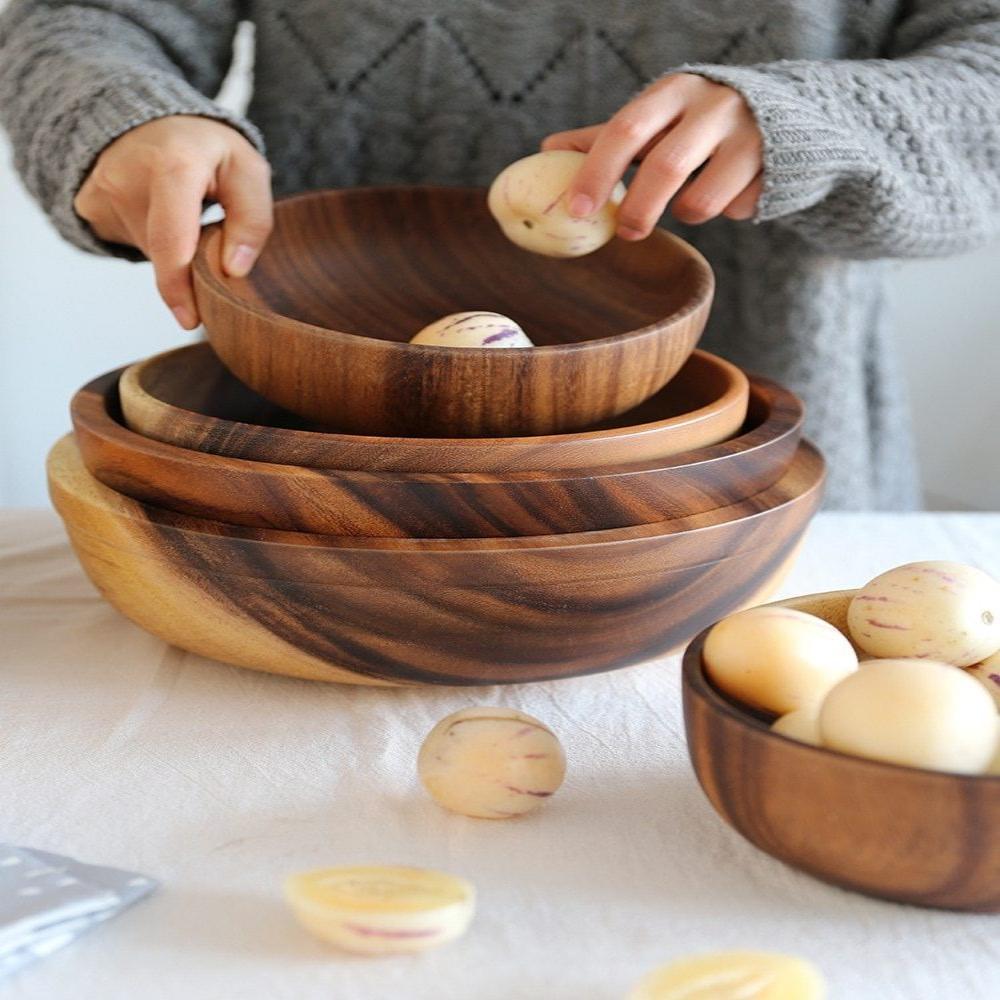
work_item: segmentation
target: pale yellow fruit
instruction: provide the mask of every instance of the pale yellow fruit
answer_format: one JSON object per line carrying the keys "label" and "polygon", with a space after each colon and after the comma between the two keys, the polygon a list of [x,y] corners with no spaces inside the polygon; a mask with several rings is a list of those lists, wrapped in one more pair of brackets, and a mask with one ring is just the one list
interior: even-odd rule
{"label": "pale yellow fruit", "polygon": [[970,667],[966,668],[966,672],[977,679],[986,689],[990,694],[999,710],[1000,708],[1000,650],[990,657]]}
{"label": "pale yellow fruit", "polygon": [[706,673],[723,692],[748,705],[783,715],[798,709],[817,705],[834,684],[857,669],[857,657],[848,639],[831,624],[815,616],[780,606],[765,606],[750,609],[728,617],[712,628],[705,641],[703,655]]}
{"label": "pale yellow fruit", "polygon": [[772,731],[791,739],[812,745],[820,745],[818,706],[811,706],[806,708],[800,708],[782,716],[771,725]]}
{"label": "pale yellow fruit", "polygon": [[445,873],[401,866],[346,866],[304,872],[292,876],[285,882],[285,895],[295,915],[303,926],[322,940],[349,951],[372,954],[420,951],[453,940],[466,931],[474,913],[475,895],[473,886],[465,880]]}
{"label": "pale yellow fruit", "polygon": [[630,1000],[822,1000],[826,995],[826,987],[822,976],[812,964],[797,957],[749,950],[713,953],[681,959],[653,971],[642,980],[630,995]]}
{"label": "pale yellow fruit", "polygon": [[593,214],[580,218],[570,216],[565,193],[585,160],[584,153],[566,150],[553,150],[536,153],[512,163],[497,176],[489,190],[488,207],[507,237],[517,245],[539,254],[555,257],[579,257],[595,251],[612,239],[615,232],[618,207],[627,191],[620,181],[606,203]]}
{"label": "pale yellow fruit", "polygon": [[946,663],[926,660],[889,659],[868,661],[829,692],[820,709],[820,732],[823,746],[849,754],[914,767],[949,772],[974,774],[984,772],[991,762],[1000,734],[1000,718],[989,694],[974,678]]}
{"label": "pale yellow fruit", "polygon": [[1000,650],[1000,583],[977,568],[953,562],[931,561],[906,564],[878,576],[863,587],[851,602],[848,614],[848,623],[851,635],[857,645],[872,656],[883,658],[926,658],[961,666],[974,664]]}
{"label": "pale yellow fruit", "polygon": [[536,808],[559,788],[565,775],[565,757],[559,739],[546,725],[529,715],[507,708],[480,707],[459,711],[441,720],[427,736],[419,752],[418,773],[425,788],[440,805],[453,812],[478,818],[505,819],[522,815]]}
{"label": "pale yellow fruit", "polygon": [[517,323],[502,314],[486,311],[466,311],[447,315],[423,328],[411,339],[410,343],[434,346],[476,348],[506,348],[535,346]]}

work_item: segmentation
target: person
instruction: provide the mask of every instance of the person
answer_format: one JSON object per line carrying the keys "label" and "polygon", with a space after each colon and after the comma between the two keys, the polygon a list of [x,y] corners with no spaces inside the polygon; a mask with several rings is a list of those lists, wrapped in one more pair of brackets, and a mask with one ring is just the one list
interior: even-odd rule
{"label": "person", "polygon": [[[642,240],[669,206],[673,227],[702,250],[717,272],[716,303],[701,345],[792,387],[808,404],[807,430],[829,459],[828,506],[909,509],[919,504],[916,468],[900,366],[887,324],[883,258],[951,254],[985,243],[997,232],[1000,209],[1000,0],[820,0],[573,2],[564,0],[346,0],[336,4],[222,0],[15,0],[0,18],[0,112],[25,184],[69,241],[92,252],[151,259],[161,295],[187,330],[198,324],[189,271],[206,198],[224,206],[225,267],[236,276],[249,271],[271,228],[272,170],[274,192],[392,182],[486,185],[504,165],[538,148],[576,148],[589,154],[570,192],[574,211],[590,212],[634,162],[640,162],[619,215],[619,237]],[[211,100],[229,67],[237,22],[249,18],[256,27],[254,91],[247,117],[230,114]]]}

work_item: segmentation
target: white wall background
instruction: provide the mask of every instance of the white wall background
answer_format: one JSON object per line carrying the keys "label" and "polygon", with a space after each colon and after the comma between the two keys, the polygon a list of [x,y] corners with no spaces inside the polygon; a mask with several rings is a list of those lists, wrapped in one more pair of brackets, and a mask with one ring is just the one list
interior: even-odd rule
{"label": "white wall background", "polygon": [[[156,296],[150,266],[92,257],[62,243],[24,191],[11,166],[7,143],[0,137],[0,507],[45,505],[44,456],[49,446],[69,428],[67,404],[75,389],[101,372],[193,339],[177,327]],[[927,505],[937,509],[1000,509],[1000,246],[962,258],[902,263],[895,267],[891,290],[899,345],[909,375]],[[244,31],[236,64],[223,94],[228,105],[240,106],[247,95],[250,37]]]}

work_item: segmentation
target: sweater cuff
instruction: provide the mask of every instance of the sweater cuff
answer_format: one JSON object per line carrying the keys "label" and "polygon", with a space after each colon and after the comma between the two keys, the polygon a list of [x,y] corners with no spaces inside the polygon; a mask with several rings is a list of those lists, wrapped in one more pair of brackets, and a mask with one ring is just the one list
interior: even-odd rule
{"label": "sweater cuff", "polygon": [[51,118],[51,126],[38,128],[33,140],[40,148],[31,155],[45,158],[60,165],[45,202],[59,233],[75,246],[90,252],[121,257],[135,261],[146,259],[136,248],[100,240],[75,210],[72,202],[100,153],[112,142],[127,131],[153,120],[172,115],[191,115],[212,118],[235,128],[263,154],[264,144],[260,133],[249,121],[226,110],[200,93],[181,79],[165,72],[130,70],[101,80],[96,88],[75,98],[70,108],[60,109],[59,116]]}
{"label": "sweater cuff", "polygon": [[762,189],[754,218],[757,223],[783,217],[808,209],[824,200],[839,182],[864,170],[864,152],[847,126],[835,120],[821,101],[808,99],[810,87],[806,80],[797,81],[783,72],[781,62],[766,67],[703,65],[684,65],[673,71],[699,75],[735,90],[743,96],[755,117],[763,139],[763,166]]}

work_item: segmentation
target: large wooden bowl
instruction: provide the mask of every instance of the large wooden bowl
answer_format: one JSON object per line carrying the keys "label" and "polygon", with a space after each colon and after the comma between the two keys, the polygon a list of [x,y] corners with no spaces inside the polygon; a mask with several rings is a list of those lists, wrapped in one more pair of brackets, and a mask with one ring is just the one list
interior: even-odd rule
{"label": "large wooden bowl", "polygon": [[[688,749],[699,783],[720,815],[753,844],[784,862],[831,883],[874,896],[922,906],[985,912],[1000,912],[1000,778],[946,774],[873,761],[803,744],[769,731],[769,720],[722,695],[705,676],[702,659],[704,632],[689,645],[683,663],[683,693]],[[846,633],[847,607],[856,590],[804,596],[779,603],[824,618]]]}
{"label": "large wooden bowl", "polygon": [[757,494],[780,479],[792,460],[800,436],[802,409],[794,395],[772,383],[761,380],[755,388],[764,405],[743,437],[668,460],[575,472],[455,473],[375,473],[311,469],[222,457],[183,449],[144,437],[127,429],[119,417],[116,373],[109,373],[86,386],[74,397],[70,411],[86,466],[102,483],[130,497],[178,512],[235,524],[327,534],[377,537],[453,538],[557,534],[649,524],[711,510]]}
{"label": "large wooden bowl", "polygon": [[476,439],[361,436],[324,431],[275,406],[240,382],[223,366],[208,344],[201,343],[176,349],[131,366],[121,375],[120,392],[122,410],[128,427],[145,436],[192,450],[258,461],[326,469],[401,472],[500,472],[581,469],[592,470],[603,465],[650,461],[724,441],[741,429],[747,411],[748,379],[736,365],[696,349],[669,384],[640,406],[591,430],[546,436]]}
{"label": "large wooden bowl", "polygon": [[[714,290],[708,262],[683,241],[661,230],[639,244],[615,240],[594,254],[568,261],[528,253],[506,239],[488,212],[483,189],[392,187],[314,192],[280,201],[275,208],[275,229],[252,274],[246,280],[226,277],[220,267],[221,228],[207,227],[193,265],[195,297],[211,343],[225,364],[246,384],[287,409],[349,433],[472,436],[543,434],[585,427],[633,408],[659,390],[685,362],[704,327]],[[512,316],[539,347],[518,349],[468,349],[410,345],[408,341],[421,327],[447,314],[466,310],[493,310]]]}
{"label": "large wooden bowl", "polygon": [[507,539],[447,540],[353,539],[235,527],[162,511],[107,489],[87,472],[73,439],[63,438],[49,455],[49,489],[85,571],[110,601],[135,622],[169,642],[223,661],[275,673],[361,683],[485,684],[551,679],[618,668],[652,659],[685,641],[704,625],[742,605],[776,574],[796,545],[819,502],[823,477],[823,459],[805,443],[785,476],[767,491],[730,507],[660,525],[570,535]]}

